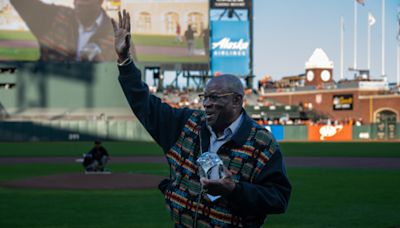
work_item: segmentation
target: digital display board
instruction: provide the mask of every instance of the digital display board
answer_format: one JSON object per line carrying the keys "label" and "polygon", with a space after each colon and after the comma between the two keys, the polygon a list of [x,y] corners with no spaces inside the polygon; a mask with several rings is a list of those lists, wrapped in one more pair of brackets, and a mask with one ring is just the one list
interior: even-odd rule
{"label": "digital display board", "polygon": [[155,1],[141,0],[33,0],[26,1],[17,0],[0,0],[0,61],[34,61],[38,60],[56,62],[101,62],[116,61],[117,57],[114,50],[114,36],[110,18],[117,18],[117,12],[122,9],[126,9],[131,14],[131,22],[133,46],[131,52],[134,57],[138,62],[165,63],[208,63],[209,58],[208,0],[159,0]]}
{"label": "digital display board", "polygon": [[210,8],[248,8],[249,6],[249,0],[210,0]]}
{"label": "digital display board", "polygon": [[237,76],[247,76],[250,72],[250,44],[249,21],[211,21],[211,28],[212,32],[211,41],[211,71],[213,75],[226,74],[233,74]]}
{"label": "digital display board", "polygon": [[342,95],[333,95],[333,110],[353,110],[353,95],[351,94],[346,94]]}

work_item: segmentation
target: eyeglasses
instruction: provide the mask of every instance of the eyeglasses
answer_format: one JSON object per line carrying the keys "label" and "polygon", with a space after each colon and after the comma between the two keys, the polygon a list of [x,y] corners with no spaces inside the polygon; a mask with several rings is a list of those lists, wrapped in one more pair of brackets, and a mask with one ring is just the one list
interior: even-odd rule
{"label": "eyeglasses", "polygon": [[211,102],[215,102],[219,100],[221,98],[227,96],[237,94],[233,92],[228,92],[230,93],[216,94],[212,94],[208,95],[203,93],[198,95],[201,102],[205,102],[205,100],[209,100]]}

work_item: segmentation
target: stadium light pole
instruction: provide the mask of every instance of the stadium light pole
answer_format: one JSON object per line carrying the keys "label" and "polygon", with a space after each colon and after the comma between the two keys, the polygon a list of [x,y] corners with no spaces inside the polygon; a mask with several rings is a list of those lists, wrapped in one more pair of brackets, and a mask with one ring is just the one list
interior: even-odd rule
{"label": "stadium light pole", "polygon": [[400,90],[400,4],[397,9],[397,27],[398,31],[397,36],[397,63],[396,61],[397,69],[397,85],[399,92]]}
{"label": "stadium light pole", "polygon": [[357,13],[358,1],[354,1],[354,31],[353,42],[354,48],[353,46],[354,56],[354,60],[353,67],[355,71],[357,68]]}
{"label": "stadium light pole", "polygon": [[343,80],[344,78],[344,68],[343,64],[344,60],[344,20],[343,16],[341,16],[340,21],[340,79]]}
{"label": "stadium light pole", "polygon": [[385,80],[385,0],[382,0],[382,16],[381,21],[382,19],[381,32],[382,37],[381,42],[381,75],[383,80]]}
{"label": "stadium light pole", "polygon": [[370,70],[371,68],[371,31],[372,27],[375,23],[375,19],[371,12],[369,12],[368,15],[368,37],[367,58],[367,69]]}

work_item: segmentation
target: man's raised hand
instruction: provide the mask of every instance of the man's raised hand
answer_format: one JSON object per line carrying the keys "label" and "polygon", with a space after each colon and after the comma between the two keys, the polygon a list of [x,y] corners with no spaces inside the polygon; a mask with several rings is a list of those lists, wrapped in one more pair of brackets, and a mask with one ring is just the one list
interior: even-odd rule
{"label": "man's raised hand", "polygon": [[115,44],[115,49],[118,56],[118,62],[120,63],[127,59],[130,55],[129,51],[131,43],[130,18],[130,16],[128,12],[124,9],[122,13],[119,10],[118,15],[119,20],[117,25],[117,22],[113,19],[111,19],[112,25],[114,30]]}

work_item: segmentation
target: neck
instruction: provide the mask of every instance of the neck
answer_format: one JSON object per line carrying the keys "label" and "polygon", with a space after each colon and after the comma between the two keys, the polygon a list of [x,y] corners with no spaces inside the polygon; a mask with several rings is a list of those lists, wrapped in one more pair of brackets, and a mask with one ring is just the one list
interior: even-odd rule
{"label": "neck", "polygon": [[78,19],[80,24],[82,25],[85,30],[89,30],[92,29],[95,25],[96,27],[97,21],[102,14],[102,11],[99,11],[97,15],[93,19],[87,20]]}
{"label": "neck", "polygon": [[224,129],[219,131],[214,129],[213,129],[215,133],[218,138],[222,136],[224,133],[224,131],[225,127]]}
{"label": "neck", "polygon": [[226,128],[227,128],[235,121],[240,117],[241,113],[242,112],[239,112],[233,116],[228,123],[223,126],[218,127],[214,127],[212,128],[216,135],[219,137],[223,135]]}

